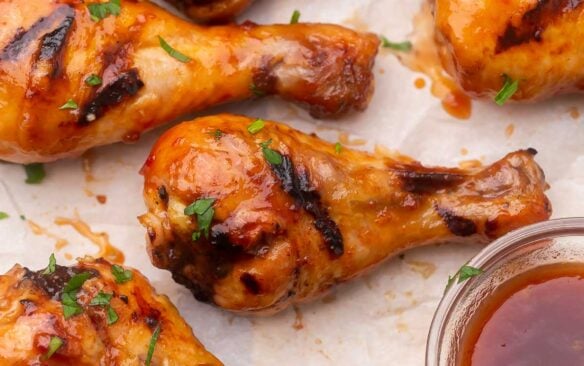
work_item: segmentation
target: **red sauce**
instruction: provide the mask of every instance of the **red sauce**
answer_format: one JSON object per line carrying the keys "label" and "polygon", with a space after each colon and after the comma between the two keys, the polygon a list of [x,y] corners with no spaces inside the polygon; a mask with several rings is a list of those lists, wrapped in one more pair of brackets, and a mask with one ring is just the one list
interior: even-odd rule
{"label": "red sauce", "polygon": [[535,365],[580,366],[584,365],[584,265],[570,264],[557,264],[538,268],[521,275],[502,285],[478,310],[466,332],[458,365],[463,366],[514,366]]}

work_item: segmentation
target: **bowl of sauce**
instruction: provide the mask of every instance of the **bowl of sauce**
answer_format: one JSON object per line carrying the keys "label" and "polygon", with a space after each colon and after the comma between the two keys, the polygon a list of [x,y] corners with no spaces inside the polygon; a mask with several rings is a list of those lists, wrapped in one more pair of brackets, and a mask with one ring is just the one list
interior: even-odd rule
{"label": "bowl of sauce", "polygon": [[487,246],[466,265],[481,272],[462,282],[454,283],[446,292],[434,316],[427,343],[426,366],[580,366],[584,365],[584,218],[568,218],[539,223],[513,232]]}

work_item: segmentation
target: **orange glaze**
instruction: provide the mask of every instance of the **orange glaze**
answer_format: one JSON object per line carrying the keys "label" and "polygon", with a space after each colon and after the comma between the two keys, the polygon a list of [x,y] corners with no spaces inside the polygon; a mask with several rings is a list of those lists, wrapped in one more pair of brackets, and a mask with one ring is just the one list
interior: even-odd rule
{"label": "orange glaze", "polygon": [[86,238],[99,247],[99,252],[95,254],[95,257],[104,258],[112,263],[123,264],[125,259],[123,252],[121,251],[110,243],[108,234],[104,232],[97,233],[92,231],[89,225],[83,221],[78,217],[72,219],[70,218],[59,217],[55,219],[55,224],[62,226],[70,226],[75,229],[78,233]]}
{"label": "orange glaze", "polygon": [[33,234],[38,235],[43,235],[56,240],[55,245],[55,251],[59,251],[70,243],[66,240],[50,232],[35,222],[29,219],[27,223]]}

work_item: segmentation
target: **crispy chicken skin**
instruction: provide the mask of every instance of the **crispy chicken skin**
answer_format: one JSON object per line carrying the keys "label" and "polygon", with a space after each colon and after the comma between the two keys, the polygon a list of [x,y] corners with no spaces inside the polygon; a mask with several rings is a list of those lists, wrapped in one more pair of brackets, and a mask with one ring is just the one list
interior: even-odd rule
{"label": "crispy chicken skin", "polygon": [[441,58],[446,69],[467,93],[475,97],[493,97],[501,88],[504,82],[503,73],[519,82],[519,90],[513,95],[513,99],[519,101],[530,101],[549,97],[556,94],[582,91],[584,87],[584,45],[581,41],[584,37],[584,0],[511,0],[507,1],[485,0],[431,0],[434,4],[436,36],[440,49]]}
{"label": "crispy chicken skin", "polygon": [[[73,267],[58,266],[53,274],[42,274],[43,270],[34,272],[17,264],[4,275],[0,276],[0,365],[73,365],[77,366],[96,365],[114,365],[119,366],[144,365],[153,333],[159,325],[161,329],[150,365],[222,365],[194,336],[191,329],[180,316],[176,309],[166,296],[157,295],[146,278],[134,270],[132,280],[122,284],[116,283],[109,263],[102,259],[85,258]],[[84,312],[65,320],[61,297],[66,284],[73,276],[85,272],[91,273],[92,277],[85,282],[76,297]],[[113,295],[109,304],[120,318],[109,326],[106,318],[106,307],[89,305],[100,291]],[[46,356],[52,336],[63,340],[62,346],[47,360]]]}
{"label": "crispy chicken skin", "polygon": [[176,6],[194,20],[201,23],[222,23],[231,21],[238,15],[244,11],[254,0],[170,0],[169,2]]}
{"label": "crispy chicken skin", "polygon": [[[343,147],[338,154],[333,145],[275,122],[267,122],[261,131],[253,135],[246,129],[254,120],[244,117],[229,115],[217,115],[181,124],[166,132],[155,145],[143,168],[145,183],[144,193],[148,212],[140,218],[148,233],[150,256],[155,266],[171,271],[175,280],[189,287],[197,298],[230,310],[243,312],[278,311],[291,304],[314,298],[335,284],[352,278],[390,257],[412,247],[447,241],[490,241],[518,227],[550,218],[551,207],[543,191],[547,188],[542,171],[533,159],[534,150],[518,151],[483,169],[469,170],[425,167],[417,163],[378,157]],[[204,198],[215,198],[213,220],[208,234],[193,242],[191,235],[197,229],[198,217],[184,215],[185,206]],[[282,164],[272,164],[267,161],[259,144],[271,140],[269,147],[282,155]]]}
{"label": "crispy chicken skin", "polygon": [[[0,159],[22,163],[47,161],[78,155],[92,147],[120,141],[135,141],[143,132],[182,115],[222,103],[271,94],[306,105],[315,116],[332,116],[354,109],[361,110],[366,107],[373,90],[373,65],[379,42],[375,35],[358,33],[336,25],[310,24],[259,26],[252,24],[210,27],[200,27],[175,17],[154,4],[129,0],[122,1],[120,16],[111,15],[100,21],[92,20],[87,3],[71,0],[6,0],[0,2],[0,129]],[[169,55],[160,45],[159,35],[174,49],[189,57],[191,62],[182,62]],[[93,73],[103,80],[101,85],[89,86],[87,80]],[[72,109],[59,109],[69,100],[74,102]]]}

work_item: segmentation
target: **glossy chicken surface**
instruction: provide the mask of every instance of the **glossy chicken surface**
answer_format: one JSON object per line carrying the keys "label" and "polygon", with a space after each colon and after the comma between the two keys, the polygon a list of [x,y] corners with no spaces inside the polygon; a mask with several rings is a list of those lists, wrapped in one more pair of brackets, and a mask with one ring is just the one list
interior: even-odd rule
{"label": "glossy chicken surface", "polygon": [[562,93],[581,92],[584,87],[584,0],[512,0],[506,1],[484,0],[431,0],[434,6],[436,37],[440,47],[441,58],[446,69],[458,82],[465,91],[475,97],[493,97],[504,85],[504,74],[515,80],[519,80],[519,90],[512,96],[515,101],[532,101]]}
{"label": "glossy chicken surface", "polygon": [[169,2],[173,4],[186,13],[190,17],[196,21],[203,23],[221,23],[230,21],[245,10],[254,0],[170,0]]}
{"label": "glossy chicken surface", "polygon": [[[511,153],[489,167],[471,170],[425,167],[417,163],[374,156],[343,147],[339,152],[334,145],[277,123],[265,122],[265,127],[253,135],[247,130],[253,119],[230,115],[218,115],[181,124],[166,132],[155,145],[143,168],[145,183],[144,193],[148,212],[140,218],[148,233],[150,256],[155,266],[171,271],[175,280],[189,287],[197,298],[230,310],[245,312],[271,312],[318,296],[337,283],[348,280],[406,249],[444,241],[490,241],[516,228],[550,218],[551,207],[544,193],[547,187],[542,171],[533,159],[534,150],[524,150]],[[214,214],[207,234],[193,241],[192,234],[200,230],[198,216],[185,215],[185,207],[201,199],[213,199]],[[281,164],[277,162],[266,148],[281,155]],[[272,157],[269,163],[264,154]]]}
{"label": "glossy chicken surface", "polygon": [[[90,14],[88,6],[93,3],[70,0],[6,0],[0,2],[0,132],[0,159],[21,163],[49,161],[79,154],[92,147],[120,141],[134,142],[143,132],[183,115],[222,103],[273,94],[304,105],[316,116],[334,116],[354,109],[361,110],[367,106],[373,90],[372,68],[378,45],[376,35],[358,33],[340,26],[315,24],[260,26],[249,23],[237,26],[200,27],[178,18],[150,2],[122,1],[120,15],[108,15],[101,20]],[[92,76],[102,79],[100,85],[91,84]],[[159,36],[169,45],[163,50]]]}
{"label": "glossy chicken surface", "polygon": [[[192,365],[222,365],[194,336],[191,329],[180,316],[166,296],[157,295],[145,277],[136,271],[132,271],[132,278],[123,284],[117,283],[110,264],[104,260],[85,258],[73,267],[57,266],[54,273],[46,274],[43,270],[33,271],[17,265],[4,275],[0,276],[0,365],[72,365],[79,366],[92,365],[115,366],[145,365],[152,343],[154,351],[150,365],[173,365],[177,366]],[[83,284],[77,295],[77,301],[83,312],[66,319],[64,315],[63,295],[71,278],[82,273],[90,273],[91,277]],[[101,292],[113,295],[107,306],[89,305]],[[51,356],[47,357],[51,340],[56,337],[63,342]],[[119,318],[109,325],[106,313],[110,306]],[[160,332],[156,342],[152,342],[153,334],[159,326]]]}

